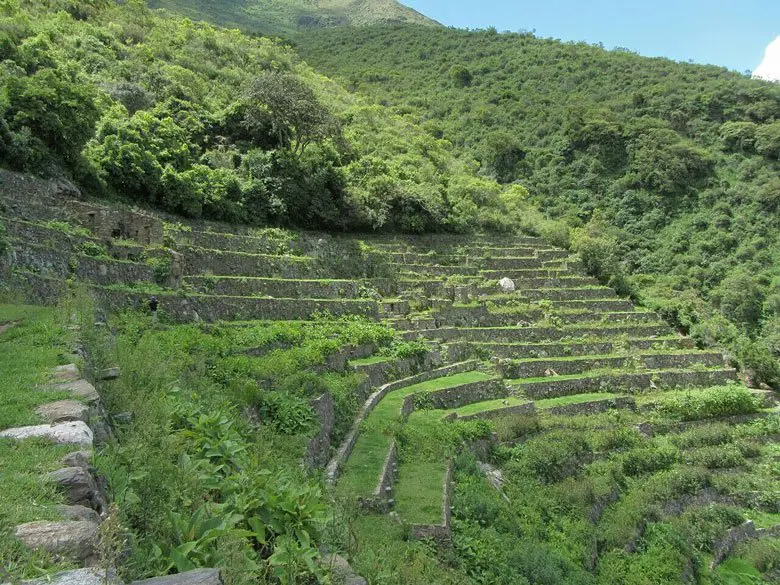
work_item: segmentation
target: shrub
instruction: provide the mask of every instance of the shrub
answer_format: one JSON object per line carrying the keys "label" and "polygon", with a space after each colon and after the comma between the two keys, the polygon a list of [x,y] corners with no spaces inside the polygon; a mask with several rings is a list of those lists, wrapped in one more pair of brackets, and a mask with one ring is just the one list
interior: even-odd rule
{"label": "shrub", "polygon": [[671,468],[678,460],[678,453],[676,449],[672,448],[638,448],[631,451],[624,456],[622,468],[624,473],[628,476],[635,476],[647,473],[652,473]]}
{"label": "shrub", "polygon": [[757,398],[746,388],[738,386],[725,386],[701,390],[694,390],[674,393],[670,393],[662,397],[658,405],[658,410],[661,414],[684,421],[733,416],[757,412],[760,406]]}
{"label": "shrub", "polygon": [[587,443],[580,433],[569,431],[562,430],[551,432],[531,439],[525,443],[515,448],[515,456],[517,464],[523,469],[545,483],[554,483],[579,471],[583,463],[582,457],[590,452]]}
{"label": "shrub", "polygon": [[738,358],[741,365],[756,385],[765,384],[775,388],[780,387],[780,361],[770,350],[766,343],[762,341],[753,341],[742,337],[738,343]]}
{"label": "shrub", "polygon": [[726,469],[740,466],[745,463],[745,458],[739,448],[735,445],[731,444],[705,447],[696,450],[687,456],[688,460],[693,463],[704,467],[708,469]]}

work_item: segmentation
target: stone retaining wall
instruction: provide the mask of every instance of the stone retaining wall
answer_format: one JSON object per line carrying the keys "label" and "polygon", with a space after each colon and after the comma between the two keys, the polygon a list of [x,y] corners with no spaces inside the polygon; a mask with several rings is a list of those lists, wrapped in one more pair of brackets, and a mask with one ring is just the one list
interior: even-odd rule
{"label": "stone retaining wall", "polygon": [[532,290],[534,289],[518,289],[518,296],[530,301],[548,300],[552,301],[563,300],[579,300],[602,299],[618,299],[617,293],[613,289],[605,287],[599,287],[595,288],[580,288],[558,289],[553,288]]}
{"label": "stone retaining wall", "polygon": [[696,364],[702,364],[708,367],[718,367],[723,365],[724,361],[722,354],[716,353],[688,353],[686,354],[666,354],[626,356],[614,356],[599,358],[588,358],[565,360],[548,360],[513,362],[500,362],[498,368],[503,377],[511,379],[544,377],[547,371],[553,370],[559,375],[565,375],[576,374],[592,370],[608,368],[620,368],[636,360],[638,364],[650,370],[673,369],[681,369]]}
{"label": "stone retaining wall", "polygon": [[570,337],[596,336],[606,338],[613,338],[617,336],[624,335],[635,337],[651,337],[655,335],[667,335],[671,332],[669,326],[664,324],[656,325],[637,325],[598,327],[555,328],[549,327],[517,327],[495,328],[467,328],[457,329],[443,328],[436,331],[435,336],[443,340],[458,339],[480,342],[527,342],[531,343],[552,340],[559,340]]}
{"label": "stone retaining wall", "polygon": [[323,467],[327,464],[330,448],[331,433],[335,424],[335,414],[332,396],[329,391],[309,402],[319,424],[319,431],[308,443],[306,452],[304,458],[304,462],[307,468],[311,469]]}
{"label": "stone retaining wall", "polygon": [[[280,240],[247,235],[238,235],[227,232],[194,231],[188,232],[181,232],[175,236],[178,245],[196,247],[214,250],[221,250],[254,254],[278,254],[282,252],[295,253],[299,254],[303,251],[301,245],[294,237],[287,240]],[[224,228],[234,230],[236,226],[227,226]]]}
{"label": "stone retaining wall", "polygon": [[446,470],[443,483],[442,520],[441,524],[412,524],[411,529],[411,537],[418,540],[433,540],[438,546],[445,547],[451,546],[451,509],[453,466],[452,462],[448,462],[447,470]]}
{"label": "stone retaining wall", "polygon": [[449,410],[475,403],[507,397],[507,389],[502,380],[495,379],[470,383],[423,394],[418,396],[418,401],[423,401],[426,405],[436,410]]}
{"label": "stone retaining wall", "polygon": [[290,280],[267,278],[245,277],[233,277],[221,278],[205,276],[188,276],[185,280],[196,292],[204,294],[235,296],[264,296],[278,298],[329,299],[354,299],[359,297],[359,283],[355,281],[341,280]]}
{"label": "stone retaining wall", "polygon": [[[335,316],[357,314],[373,319],[378,319],[378,310],[375,301],[279,299],[247,298],[247,297],[190,296],[157,293],[160,315],[176,322],[235,320],[305,320],[310,318],[313,313],[326,311]],[[90,293],[98,305],[110,312],[116,312],[126,309],[145,310],[148,304],[148,294],[119,291],[90,287]]]}
{"label": "stone retaining wall", "polygon": [[536,413],[536,408],[533,402],[478,412],[473,414],[460,416],[455,412],[442,419],[449,422],[454,421],[489,420],[506,416],[519,415],[532,415]]}
{"label": "stone retaining wall", "polygon": [[515,387],[531,398],[540,399],[567,396],[591,392],[606,391],[638,391],[650,387],[652,380],[661,389],[714,386],[720,385],[736,378],[736,370],[728,369],[722,370],[675,372],[638,373],[597,376],[562,380],[553,378],[548,382],[520,383]]}
{"label": "stone retaining wall", "polygon": [[305,257],[261,255],[219,251],[190,247],[184,247],[179,250],[184,256],[184,275],[191,275],[213,274],[223,276],[276,277],[288,279],[308,279],[317,278],[320,274],[315,268],[313,259]]}
{"label": "stone retaining wall", "polygon": [[[467,346],[458,351],[480,351],[489,352],[497,358],[510,359],[527,359],[567,357],[611,354],[615,349],[612,342],[603,342],[575,343],[540,343],[518,344],[478,342],[474,343],[460,342],[451,345],[458,345]],[[642,339],[628,341],[629,351],[672,349],[693,349],[693,341],[689,338],[680,338],[672,340]]]}
{"label": "stone retaining wall", "polygon": [[589,415],[601,413],[615,409],[627,409],[634,410],[636,406],[634,397],[615,397],[617,398],[597,400],[542,409],[540,409],[542,412],[554,415]]}
{"label": "stone retaining wall", "polygon": [[713,570],[720,564],[729,557],[735,548],[739,545],[750,540],[766,538],[780,537],[780,524],[776,525],[772,528],[756,529],[754,523],[749,520],[739,526],[730,529],[722,539],[715,545],[714,549],[713,560],[709,568]]}
{"label": "stone retaining wall", "polygon": [[100,285],[148,283],[153,283],[155,280],[154,269],[149,265],[130,262],[113,261],[102,258],[95,258],[87,256],[78,256],[75,258],[73,275],[78,279]]}
{"label": "stone retaining wall", "polygon": [[366,498],[359,498],[359,503],[362,508],[380,513],[387,513],[393,507],[394,503],[392,496],[392,489],[396,479],[398,470],[398,461],[396,440],[392,440],[391,444],[386,457],[376,486],[370,497]]}

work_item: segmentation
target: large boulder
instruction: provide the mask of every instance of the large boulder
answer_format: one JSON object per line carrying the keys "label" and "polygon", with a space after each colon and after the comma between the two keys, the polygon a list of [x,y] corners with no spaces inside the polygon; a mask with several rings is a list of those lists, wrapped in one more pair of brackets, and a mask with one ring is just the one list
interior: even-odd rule
{"label": "large boulder", "polygon": [[513,280],[505,277],[499,281],[499,286],[503,292],[507,293],[509,292],[513,292],[517,289]]}
{"label": "large boulder", "polygon": [[71,422],[49,425],[41,425],[13,428],[0,432],[0,437],[22,440],[29,438],[42,438],[47,439],[57,444],[70,444],[86,446],[92,446],[93,442],[93,433],[87,424],[82,421],[75,421]]}
{"label": "large boulder", "polygon": [[14,535],[32,550],[44,550],[58,557],[70,559],[87,564],[93,563],[95,559],[94,543],[98,530],[98,524],[90,521],[38,521],[17,526]]}

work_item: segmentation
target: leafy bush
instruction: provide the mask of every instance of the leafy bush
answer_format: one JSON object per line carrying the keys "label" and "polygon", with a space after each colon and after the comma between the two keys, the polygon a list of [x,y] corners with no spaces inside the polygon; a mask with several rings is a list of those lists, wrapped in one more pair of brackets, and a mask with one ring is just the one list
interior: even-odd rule
{"label": "leafy bush", "polygon": [[678,461],[679,457],[677,450],[673,448],[655,447],[644,447],[633,449],[624,456],[622,466],[623,473],[631,477],[648,473],[653,473],[668,469]]}

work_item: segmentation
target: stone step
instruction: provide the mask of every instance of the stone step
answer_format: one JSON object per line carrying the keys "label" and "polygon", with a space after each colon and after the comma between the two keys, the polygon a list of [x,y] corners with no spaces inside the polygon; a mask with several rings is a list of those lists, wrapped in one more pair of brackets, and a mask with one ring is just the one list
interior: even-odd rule
{"label": "stone step", "polygon": [[[465,346],[457,350],[465,355],[475,351],[480,355],[511,359],[599,355],[604,355],[612,353],[616,350],[616,344],[611,341],[575,343],[570,342],[548,343],[502,343],[484,342],[456,343]],[[690,338],[676,337],[663,338],[657,337],[644,339],[630,339],[625,341],[625,348],[630,351],[657,350],[693,349],[694,343]]]}
{"label": "stone step", "polygon": [[0,438],[5,438],[19,440],[23,440],[31,438],[39,438],[44,439],[56,444],[61,444],[76,445],[90,447],[93,445],[93,435],[92,431],[86,423],[80,420],[79,421],[67,422],[56,424],[38,425],[6,429],[0,433]]}
{"label": "stone step", "polygon": [[686,369],[697,365],[709,368],[724,366],[724,356],[717,352],[679,352],[677,353],[641,353],[631,356],[597,355],[574,358],[536,358],[500,363],[499,370],[504,377],[512,379],[527,378],[541,378],[547,376],[567,375],[580,374],[593,370],[612,368],[617,369],[629,367],[655,371],[669,369]]}
{"label": "stone step", "polygon": [[708,370],[670,370],[633,373],[617,372],[610,374],[563,376],[543,379],[511,380],[507,382],[513,392],[521,393],[533,399],[541,399],[603,391],[610,392],[637,392],[649,389],[668,390],[675,388],[719,386],[736,379],[736,370],[728,368]]}
{"label": "stone step", "polygon": [[183,281],[197,293],[202,294],[224,296],[238,296],[247,297],[254,296],[293,299],[356,299],[360,298],[361,285],[359,281],[351,280],[333,280],[321,279],[317,280],[244,277],[186,276]]}

